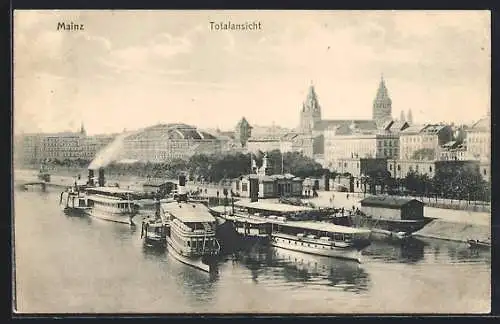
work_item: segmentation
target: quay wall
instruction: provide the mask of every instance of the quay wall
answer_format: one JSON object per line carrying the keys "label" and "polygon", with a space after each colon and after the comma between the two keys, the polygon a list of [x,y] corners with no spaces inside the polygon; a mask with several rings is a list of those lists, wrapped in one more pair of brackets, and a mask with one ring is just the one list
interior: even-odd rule
{"label": "quay wall", "polygon": [[439,219],[435,219],[420,230],[414,233],[413,236],[418,238],[418,237],[438,239],[461,242],[467,242],[467,240],[472,239],[491,244],[491,230],[490,226],[476,223],[454,222]]}

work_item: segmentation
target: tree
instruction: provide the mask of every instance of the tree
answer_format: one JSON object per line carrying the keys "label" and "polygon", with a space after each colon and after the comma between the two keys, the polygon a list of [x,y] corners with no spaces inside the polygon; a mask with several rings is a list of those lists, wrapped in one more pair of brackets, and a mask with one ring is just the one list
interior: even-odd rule
{"label": "tree", "polygon": [[432,160],[435,158],[435,154],[436,154],[435,150],[430,148],[421,148],[423,149],[416,150],[412,155],[412,159],[417,160]]}
{"label": "tree", "polygon": [[489,185],[486,181],[483,180],[478,168],[470,165],[461,165],[453,163],[437,169],[434,179],[434,186],[437,193],[446,198],[469,200],[488,200],[487,196]]}

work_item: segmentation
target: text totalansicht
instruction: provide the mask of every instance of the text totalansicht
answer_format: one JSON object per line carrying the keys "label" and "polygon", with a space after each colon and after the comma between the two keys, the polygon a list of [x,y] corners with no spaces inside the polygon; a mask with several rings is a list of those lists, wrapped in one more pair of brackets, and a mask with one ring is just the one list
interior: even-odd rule
{"label": "text totalansicht", "polygon": [[258,21],[249,21],[242,23],[234,23],[230,21],[226,22],[218,22],[210,21],[210,30],[215,31],[251,31],[262,30],[262,23]]}

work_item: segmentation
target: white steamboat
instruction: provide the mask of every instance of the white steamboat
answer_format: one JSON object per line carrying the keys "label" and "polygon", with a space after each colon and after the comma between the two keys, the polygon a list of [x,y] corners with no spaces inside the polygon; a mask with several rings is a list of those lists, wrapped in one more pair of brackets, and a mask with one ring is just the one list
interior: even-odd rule
{"label": "white steamboat", "polygon": [[170,229],[166,238],[169,252],[173,257],[181,262],[207,272],[215,272],[217,269],[217,258],[220,252],[220,245],[215,236],[217,223],[215,218],[210,213],[208,207],[201,203],[197,202],[188,202],[187,196],[184,192],[185,178],[179,178],[179,192],[177,196],[177,202],[165,203],[161,204],[161,209],[168,221]]}
{"label": "white steamboat", "polygon": [[323,256],[341,258],[361,262],[361,251],[370,245],[370,230],[360,229],[323,222],[295,221],[288,221],[269,219],[272,227],[271,241],[271,245],[277,247],[300,252]]}
{"label": "white steamboat", "polygon": [[139,208],[133,197],[134,193],[133,191],[116,187],[105,187],[104,174],[103,169],[99,169],[98,186],[94,186],[93,170],[89,170],[89,185],[85,190],[86,206],[90,208],[85,212],[90,216],[109,221],[134,225],[133,218],[138,214]]}

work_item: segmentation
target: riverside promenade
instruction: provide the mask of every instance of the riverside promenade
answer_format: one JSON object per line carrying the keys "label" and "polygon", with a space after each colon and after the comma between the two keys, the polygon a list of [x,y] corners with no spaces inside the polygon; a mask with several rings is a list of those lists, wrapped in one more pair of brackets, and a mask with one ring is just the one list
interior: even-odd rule
{"label": "riverside promenade", "polygon": [[[466,241],[469,239],[477,239],[486,242],[491,242],[491,213],[438,208],[426,206],[424,208],[424,216],[435,219],[421,230],[415,233],[415,236],[433,238],[456,241]],[[360,207],[360,201],[364,198],[363,194],[355,194],[343,192],[328,191],[330,192],[320,191],[318,197],[301,199],[305,202],[310,202],[318,207],[328,207],[343,208],[347,210]],[[106,177],[106,181],[110,184],[118,183],[121,188],[127,188],[135,190],[142,190],[142,184],[147,180],[139,177],[117,177],[110,175]],[[207,191],[206,195],[216,197],[219,191],[219,198],[223,198],[223,187],[215,185],[204,185],[188,182],[186,186],[188,190],[195,190],[201,188]],[[76,177],[65,175],[51,175],[51,181],[49,185],[65,187],[73,185]],[[33,181],[37,176],[37,170],[15,170],[14,175],[14,182]],[[86,171],[79,172],[82,179],[86,179]]]}
{"label": "riverside promenade", "polygon": [[[462,242],[466,242],[469,240],[478,240],[484,243],[491,244],[491,214],[484,212],[474,212],[461,210],[447,209],[424,206],[424,216],[434,219],[423,228],[412,235],[416,237]],[[349,211],[353,206],[360,209],[360,201],[365,197],[343,192],[318,192],[319,198],[303,199],[320,207],[333,206],[336,208],[344,208]],[[333,196],[332,202],[330,200]]]}

